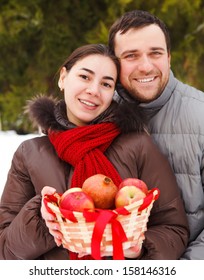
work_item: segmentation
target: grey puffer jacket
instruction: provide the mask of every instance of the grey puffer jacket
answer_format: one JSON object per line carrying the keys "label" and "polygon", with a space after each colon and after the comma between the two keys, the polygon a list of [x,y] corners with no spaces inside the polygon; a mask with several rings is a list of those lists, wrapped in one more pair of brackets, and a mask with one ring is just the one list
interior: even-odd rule
{"label": "grey puffer jacket", "polygon": [[[153,138],[158,145],[161,151],[167,156],[176,176],[177,180],[184,202],[190,228],[190,237],[188,247],[185,253],[183,254],[182,259],[204,260],[204,93],[177,80],[171,70],[169,81],[162,95],[156,100],[147,104],[139,104],[144,108],[146,113],[149,118],[149,130]],[[123,97],[130,100],[128,95],[123,91]]]}
{"label": "grey puffer jacket", "polygon": [[[62,193],[67,190],[73,171],[72,167],[66,162],[59,159],[54,148],[46,135],[28,140],[22,143],[15,153],[0,203],[0,259],[36,259],[65,260],[69,258],[69,254],[67,250],[61,247],[57,247],[40,214],[41,200],[41,190],[46,185],[55,187],[58,193]],[[129,106],[125,109],[120,108],[114,116],[112,106],[104,114],[93,122],[98,123],[112,119],[117,116],[117,120],[123,133],[115,139],[106,152],[106,156],[113,164],[123,179],[129,177],[138,177],[148,184],[149,189],[156,187],[160,188],[160,197],[154,204],[148,224],[148,228],[145,237],[141,259],[178,259],[183,253],[186,247],[188,239],[188,224],[184,208],[175,177],[167,159],[162,154],[147,134],[141,131],[141,123]],[[75,127],[66,119],[66,107],[63,102],[57,103],[47,98],[39,98],[30,104],[30,112],[33,118],[45,131],[50,127],[56,130],[66,130]]]}

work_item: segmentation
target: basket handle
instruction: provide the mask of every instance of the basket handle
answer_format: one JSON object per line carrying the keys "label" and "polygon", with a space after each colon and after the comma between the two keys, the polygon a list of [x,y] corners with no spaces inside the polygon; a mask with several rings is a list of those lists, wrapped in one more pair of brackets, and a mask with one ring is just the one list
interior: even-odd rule
{"label": "basket handle", "polygon": [[51,214],[53,214],[55,217],[56,215],[51,209],[48,204],[50,203],[54,203],[54,204],[58,205],[60,194],[59,194],[55,192],[55,193],[51,195],[45,194],[43,197],[43,202],[47,211]]}
{"label": "basket handle", "polygon": [[138,208],[138,212],[139,212],[147,208],[151,203],[159,198],[159,196],[160,192],[158,188],[154,188],[150,190],[148,194],[143,200],[143,201],[142,205]]}

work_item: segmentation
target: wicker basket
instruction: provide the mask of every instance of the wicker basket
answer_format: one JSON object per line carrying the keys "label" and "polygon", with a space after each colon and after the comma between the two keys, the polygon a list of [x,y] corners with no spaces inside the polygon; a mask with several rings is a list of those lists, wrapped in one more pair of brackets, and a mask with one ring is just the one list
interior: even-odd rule
{"label": "wicker basket", "polygon": [[[78,252],[80,257],[87,254],[91,255],[96,259],[100,259],[100,255],[101,253],[106,256],[113,255],[113,246],[121,247],[124,250],[136,245],[141,249],[144,238],[144,234],[147,229],[147,224],[151,209],[152,209],[154,201],[159,197],[159,189],[153,188],[144,199],[142,199],[123,208],[112,210],[101,210],[94,212],[89,212],[85,213],[79,212],[72,212],[75,222],[63,216],[61,211],[56,203],[48,202],[47,205],[56,216],[57,221],[59,222],[63,238],[62,242],[64,247],[73,252]],[[121,259],[121,255],[119,258],[117,256],[113,259]],[[96,255],[93,251],[95,247]],[[125,234],[125,239],[123,238]]]}

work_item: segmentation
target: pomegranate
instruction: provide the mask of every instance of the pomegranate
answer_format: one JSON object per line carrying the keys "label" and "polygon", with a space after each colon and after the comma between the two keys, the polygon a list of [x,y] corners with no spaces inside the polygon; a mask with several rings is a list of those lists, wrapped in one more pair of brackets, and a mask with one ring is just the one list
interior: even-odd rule
{"label": "pomegranate", "polygon": [[94,202],[94,204],[96,208],[105,209],[113,209],[115,205],[114,205],[116,193],[117,193],[118,189],[117,187],[112,180],[112,179],[102,174],[95,174],[85,180],[82,186],[82,190],[90,196],[91,196]]}

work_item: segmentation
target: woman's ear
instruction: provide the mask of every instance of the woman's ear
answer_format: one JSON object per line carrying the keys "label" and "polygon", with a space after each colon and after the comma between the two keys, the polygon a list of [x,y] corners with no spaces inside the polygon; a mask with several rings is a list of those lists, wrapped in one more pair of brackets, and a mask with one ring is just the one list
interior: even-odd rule
{"label": "woman's ear", "polygon": [[62,67],[62,69],[60,71],[60,76],[58,81],[58,85],[60,89],[60,91],[63,91],[64,89],[64,80],[67,74],[67,70],[66,67]]}

